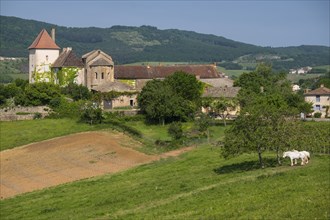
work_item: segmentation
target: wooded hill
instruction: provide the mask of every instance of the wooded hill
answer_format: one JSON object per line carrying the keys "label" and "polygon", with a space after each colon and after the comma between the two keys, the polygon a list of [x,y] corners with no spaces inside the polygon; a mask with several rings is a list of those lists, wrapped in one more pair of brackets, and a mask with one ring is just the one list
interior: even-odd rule
{"label": "wooded hill", "polygon": [[122,64],[136,62],[154,61],[167,62],[201,62],[206,63],[227,61],[232,62],[248,57],[251,63],[251,60],[256,62],[265,61],[272,62],[275,69],[282,69],[295,68],[306,66],[326,65],[330,64],[329,47],[323,46],[304,46],[279,48],[263,47],[243,43],[231,40],[218,36],[174,29],[160,30],[155,27],[149,26],[134,27],[122,26],[114,26],[110,28],[98,28],[94,27],[84,28],[75,28],[59,26],[52,24],[31,20],[14,17],[0,16],[1,20],[0,45],[0,56],[13,57],[27,57],[29,53],[27,49],[42,29],[44,28],[50,33],[51,28],[56,28],[56,42],[61,48],[66,47],[72,47],[78,56],[95,49],[100,49],[111,55],[116,64]]}

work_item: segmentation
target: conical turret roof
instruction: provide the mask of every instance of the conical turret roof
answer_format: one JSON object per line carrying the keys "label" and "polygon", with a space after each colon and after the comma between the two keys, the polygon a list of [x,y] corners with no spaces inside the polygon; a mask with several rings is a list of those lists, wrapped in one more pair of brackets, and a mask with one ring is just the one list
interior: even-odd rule
{"label": "conical turret roof", "polygon": [[56,45],[56,44],[44,28],[39,34],[32,44],[30,46],[28,49],[60,49],[60,47]]}

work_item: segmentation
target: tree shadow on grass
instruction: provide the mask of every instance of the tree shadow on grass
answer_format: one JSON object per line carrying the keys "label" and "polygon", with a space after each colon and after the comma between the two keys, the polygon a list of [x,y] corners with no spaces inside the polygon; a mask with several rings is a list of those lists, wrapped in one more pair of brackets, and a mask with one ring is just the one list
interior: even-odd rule
{"label": "tree shadow on grass", "polygon": [[[261,169],[260,164],[258,160],[254,161],[247,161],[239,163],[232,164],[223,166],[213,169],[214,172],[218,174],[236,173],[250,171],[254,170]],[[267,167],[274,167],[278,166],[277,161],[275,158],[264,158],[264,166]]]}

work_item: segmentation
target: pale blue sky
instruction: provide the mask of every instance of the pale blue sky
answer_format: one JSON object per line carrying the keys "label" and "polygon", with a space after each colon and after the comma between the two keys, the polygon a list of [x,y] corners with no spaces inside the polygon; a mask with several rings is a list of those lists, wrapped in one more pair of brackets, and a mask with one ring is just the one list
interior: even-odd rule
{"label": "pale blue sky", "polygon": [[279,0],[275,1],[261,0],[257,1],[241,0],[225,1],[221,0],[207,1],[190,1],[186,0],[176,1],[141,1],[137,0],[105,1],[78,0],[70,1],[59,0],[55,1],[39,0],[35,1],[25,0],[1,0],[1,15],[17,17],[36,20],[67,27],[110,27],[114,25],[136,26],[149,25],[162,29],[173,29],[188,30],[206,34],[212,34],[225,37],[234,40],[261,46],[270,46],[274,47],[285,46],[312,45],[323,45],[330,46],[329,22],[330,0],[297,0],[291,1]]}

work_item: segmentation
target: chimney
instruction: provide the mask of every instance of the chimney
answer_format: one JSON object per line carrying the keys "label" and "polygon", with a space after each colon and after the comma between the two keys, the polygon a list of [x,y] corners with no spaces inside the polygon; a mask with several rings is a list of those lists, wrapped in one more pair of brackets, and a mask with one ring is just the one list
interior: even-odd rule
{"label": "chimney", "polygon": [[322,84],[321,83],[320,88],[323,88],[324,86],[324,84]]}
{"label": "chimney", "polygon": [[51,31],[51,37],[54,42],[55,42],[55,28],[52,28]]}

